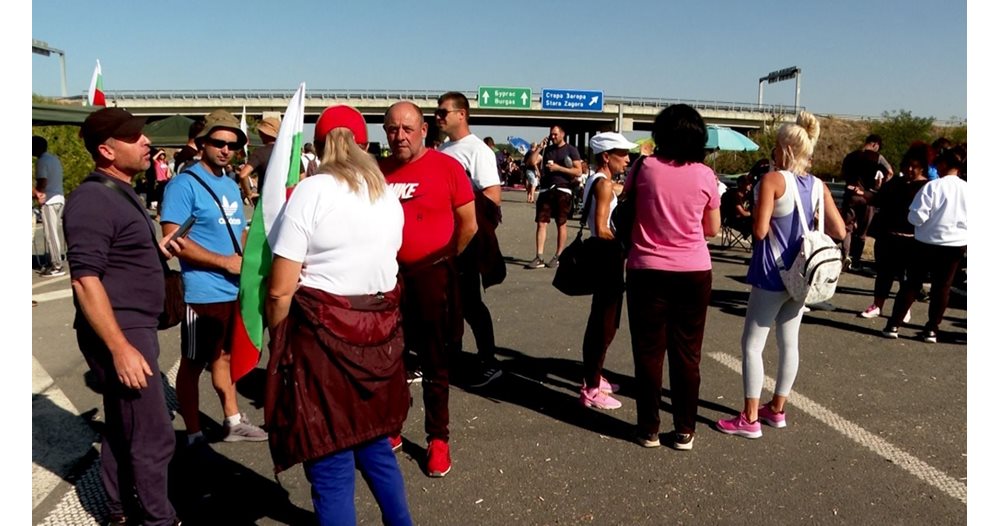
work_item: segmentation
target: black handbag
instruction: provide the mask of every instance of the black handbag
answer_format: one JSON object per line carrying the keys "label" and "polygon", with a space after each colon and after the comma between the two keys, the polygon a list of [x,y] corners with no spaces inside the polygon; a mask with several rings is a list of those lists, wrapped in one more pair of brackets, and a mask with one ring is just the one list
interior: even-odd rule
{"label": "black handbag", "polygon": [[626,253],[631,247],[632,232],[636,215],[636,206],[635,199],[636,187],[641,169],[646,156],[640,156],[637,160],[633,172],[633,181],[630,191],[620,199],[618,204],[612,212],[610,219],[615,231],[615,237],[618,242]]}
{"label": "black handbag", "polygon": [[558,258],[559,264],[554,275],[552,284],[559,291],[570,296],[581,296],[594,294],[595,288],[595,277],[593,269],[595,263],[591,248],[593,244],[591,238],[583,240],[583,234],[591,205],[595,199],[592,185],[590,195],[586,197],[586,203],[582,211],[580,229],[575,239],[565,248]]}

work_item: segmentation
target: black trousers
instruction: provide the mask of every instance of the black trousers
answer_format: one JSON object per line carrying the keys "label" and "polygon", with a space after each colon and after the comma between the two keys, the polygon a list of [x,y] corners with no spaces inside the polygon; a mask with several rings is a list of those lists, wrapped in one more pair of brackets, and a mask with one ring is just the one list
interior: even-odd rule
{"label": "black trousers", "polygon": [[163,385],[158,364],[159,349],[156,328],[123,329],[125,337],[142,354],[153,373],[147,380],[147,387],[143,389],[129,389],[120,383],[110,352],[101,340],[89,327],[77,329],[77,340],[82,353],[102,388],[106,425],[101,447],[101,479],[108,496],[109,512],[113,514],[125,513],[122,496],[131,494],[134,489],[145,517],[130,517],[138,522],[151,525],[172,524],[176,517],[175,511],[168,499],[168,465],[175,449],[175,435],[166,404]]}
{"label": "black trousers", "polygon": [[888,298],[893,282],[899,280],[901,289],[905,278],[908,261],[914,257],[915,245],[916,241],[911,237],[883,233],[875,240],[874,251],[877,272],[874,285],[874,298]]}
{"label": "black trousers", "polygon": [[947,246],[931,245],[915,240],[913,256],[909,261],[906,272],[907,276],[894,304],[891,317],[888,326],[900,327],[903,318],[914,302],[917,292],[921,289],[924,277],[929,275],[931,284],[928,319],[924,327],[925,330],[937,331],[949,303],[951,286],[958,268],[966,252],[966,246]]}
{"label": "black trousers", "polygon": [[481,282],[477,258],[478,252],[471,243],[456,259],[458,278],[459,300],[457,304],[459,316],[455,316],[455,324],[452,341],[452,346],[455,351],[460,351],[462,347],[462,339],[464,332],[464,322],[467,322],[472,330],[476,343],[478,357],[484,361],[494,360],[495,356],[495,339],[493,323],[490,311],[483,301]]}
{"label": "black trousers", "polygon": [[628,311],[637,389],[636,394],[638,429],[641,434],[651,435],[659,432],[659,405],[661,396],[664,356],[668,359],[670,384],[675,431],[682,433],[694,433],[700,385],[700,361],[707,309],[711,294],[712,271],[676,272],[648,270],[628,270],[626,283]]}

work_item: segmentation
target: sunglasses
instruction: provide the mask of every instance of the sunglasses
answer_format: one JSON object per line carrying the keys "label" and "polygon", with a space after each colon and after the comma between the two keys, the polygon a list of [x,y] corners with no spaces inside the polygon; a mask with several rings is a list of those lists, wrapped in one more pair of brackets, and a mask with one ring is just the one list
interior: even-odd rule
{"label": "sunglasses", "polygon": [[463,111],[461,110],[436,109],[434,113],[435,117],[443,119],[446,118],[449,113]]}
{"label": "sunglasses", "polygon": [[228,142],[220,139],[210,138],[205,139],[205,143],[219,149],[222,149],[227,146],[229,150],[234,151],[240,149],[241,145],[239,142]]}

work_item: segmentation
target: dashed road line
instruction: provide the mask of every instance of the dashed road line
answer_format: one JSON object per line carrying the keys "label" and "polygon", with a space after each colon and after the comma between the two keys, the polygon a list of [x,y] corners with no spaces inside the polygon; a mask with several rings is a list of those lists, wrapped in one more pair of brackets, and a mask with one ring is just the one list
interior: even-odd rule
{"label": "dashed road line", "polygon": [[[806,413],[889,461],[899,466],[919,479],[937,488],[946,494],[967,505],[967,486],[963,483],[870,432],[842,417],[803,395],[793,390],[789,395],[788,403],[800,408]],[[737,358],[723,352],[714,352],[707,355],[735,372],[742,374],[742,362]],[[772,392],[775,388],[775,380],[769,376],[765,376],[764,388]]]}
{"label": "dashed road line", "polygon": [[[100,466],[99,459],[96,455],[92,463],[83,470],[82,475],[72,482],[72,488],[65,493],[60,501],[40,524],[44,526],[57,526],[69,524],[84,526],[98,525],[97,518],[107,516],[106,497],[100,478]],[[178,359],[165,374],[165,381],[172,389],[165,389],[167,406],[173,413],[179,409],[174,388],[180,361]]]}

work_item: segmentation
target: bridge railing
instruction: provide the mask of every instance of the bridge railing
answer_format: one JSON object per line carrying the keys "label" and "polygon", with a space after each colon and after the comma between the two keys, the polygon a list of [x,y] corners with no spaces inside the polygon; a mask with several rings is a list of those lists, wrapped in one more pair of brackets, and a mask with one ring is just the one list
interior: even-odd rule
{"label": "bridge railing", "polygon": [[[127,90],[106,92],[106,96],[111,99],[155,100],[178,99],[182,100],[257,99],[274,99],[291,98],[295,90],[267,89],[248,90],[225,89],[221,90]],[[796,113],[795,106],[703,100],[643,97],[607,96],[605,100],[606,104],[621,104],[642,107],[663,107],[673,104],[684,103],[700,109],[745,112],[758,112],[780,114]],[[436,100],[443,90],[392,90],[350,89],[320,89],[307,91],[307,99],[340,99],[344,98],[366,100]],[[466,96],[473,100],[477,99],[478,91],[462,91]],[[533,101],[540,101],[541,93],[532,93]]]}

